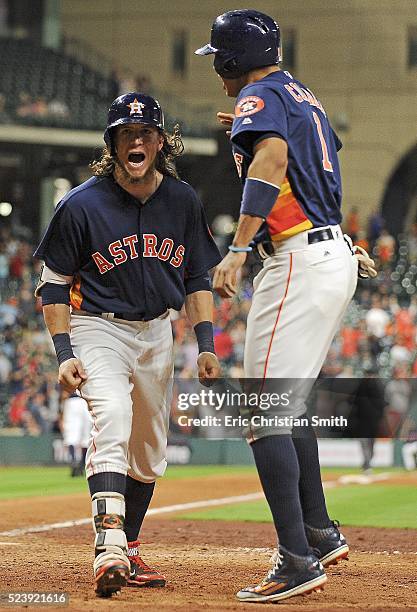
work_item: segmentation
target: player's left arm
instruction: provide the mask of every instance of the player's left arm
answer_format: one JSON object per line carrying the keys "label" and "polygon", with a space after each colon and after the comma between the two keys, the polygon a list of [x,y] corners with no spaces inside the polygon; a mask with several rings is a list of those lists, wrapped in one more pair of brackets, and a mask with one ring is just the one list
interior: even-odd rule
{"label": "player's left arm", "polygon": [[198,290],[191,293],[187,294],[185,301],[185,307],[188,318],[195,332],[199,348],[199,355],[197,360],[198,370],[199,381],[206,386],[210,386],[220,375],[220,365],[217,357],[215,353],[213,335],[213,297],[210,290]]}
{"label": "player's left arm", "polygon": [[[235,249],[246,249],[261,226],[275,203],[280,191],[280,186],[285,178],[288,162],[288,147],[286,141],[277,136],[266,138],[257,142],[254,147],[254,157],[248,171],[242,198],[241,211],[237,229],[231,247]],[[213,287],[221,297],[232,297],[237,291],[237,273],[246,260],[247,252],[230,250],[221,263],[217,266],[213,281]]]}

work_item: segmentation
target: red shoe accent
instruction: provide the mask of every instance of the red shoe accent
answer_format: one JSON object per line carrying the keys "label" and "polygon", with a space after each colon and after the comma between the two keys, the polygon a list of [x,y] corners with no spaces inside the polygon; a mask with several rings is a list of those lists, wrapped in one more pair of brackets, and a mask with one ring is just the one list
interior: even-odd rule
{"label": "red shoe accent", "polygon": [[166,578],[158,571],[149,567],[139,555],[139,541],[138,541],[128,543],[128,556],[131,566],[130,571],[130,575],[127,580],[127,586],[134,587],[164,587],[166,583]]}

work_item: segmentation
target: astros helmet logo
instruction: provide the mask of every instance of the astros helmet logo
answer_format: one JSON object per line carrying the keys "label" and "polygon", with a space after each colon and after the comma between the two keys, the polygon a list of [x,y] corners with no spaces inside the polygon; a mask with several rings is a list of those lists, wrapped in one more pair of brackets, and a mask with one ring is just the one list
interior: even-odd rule
{"label": "astros helmet logo", "polygon": [[137,114],[141,116],[142,114],[142,110],[145,106],[146,105],[140,102],[135,97],[134,101],[126,105],[131,108],[130,109],[130,115]]}

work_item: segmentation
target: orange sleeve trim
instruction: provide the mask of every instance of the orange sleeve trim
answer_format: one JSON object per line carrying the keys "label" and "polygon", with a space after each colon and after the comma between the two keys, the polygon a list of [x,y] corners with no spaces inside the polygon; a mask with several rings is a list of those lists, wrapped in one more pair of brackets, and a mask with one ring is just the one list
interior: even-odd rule
{"label": "orange sleeve trim", "polygon": [[70,302],[73,307],[78,310],[80,309],[83,301],[83,297],[81,291],[81,280],[79,276],[76,276],[73,282],[72,286],[70,290]]}

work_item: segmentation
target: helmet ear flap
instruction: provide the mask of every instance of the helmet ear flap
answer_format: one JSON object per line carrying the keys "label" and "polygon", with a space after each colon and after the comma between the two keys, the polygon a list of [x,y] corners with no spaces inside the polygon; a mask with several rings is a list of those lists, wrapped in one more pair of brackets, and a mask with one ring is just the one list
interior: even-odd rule
{"label": "helmet ear flap", "polygon": [[112,132],[115,131],[111,128],[107,128],[104,134],[104,140],[106,145],[109,150],[111,155],[113,156],[114,155],[116,151],[113,137]]}
{"label": "helmet ear flap", "polygon": [[235,74],[238,69],[238,63],[236,59],[237,58],[232,58],[228,60],[223,64],[223,70],[225,74]]}
{"label": "helmet ear flap", "polygon": [[214,68],[217,73],[222,77],[231,79],[240,77],[243,73],[239,70],[239,66],[236,57],[225,58],[221,52],[216,52],[214,60]]}

